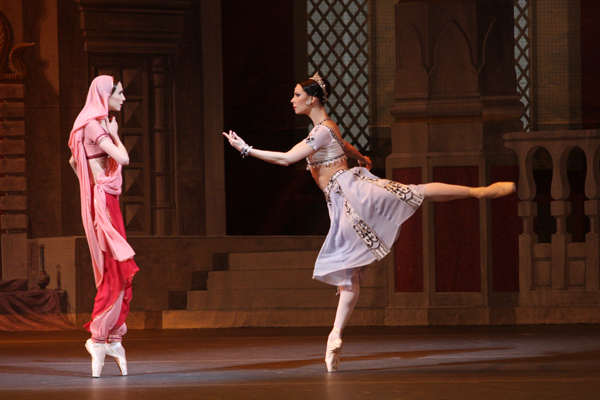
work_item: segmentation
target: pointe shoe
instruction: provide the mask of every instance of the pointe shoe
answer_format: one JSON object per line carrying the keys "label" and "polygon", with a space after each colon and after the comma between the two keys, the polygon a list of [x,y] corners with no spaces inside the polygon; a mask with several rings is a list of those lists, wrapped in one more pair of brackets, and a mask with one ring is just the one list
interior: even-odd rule
{"label": "pointe shoe", "polygon": [[106,343],[105,346],[106,354],[114,358],[118,365],[123,376],[128,375],[127,368],[127,364],[124,347],[122,346],[121,342],[113,342],[111,343]]}
{"label": "pointe shoe", "polygon": [[88,339],[85,344],[85,348],[90,354],[92,358],[92,377],[100,377],[103,366],[106,353],[105,349],[105,345],[102,343],[96,343],[91,340],[93,339]]}
{"label": "pointe shoe", "polygon": [[328,372],[333,372],[338,371],[340,355],[343,343],[341,337],[331,341],[328,340],[327,344],[325,360]]}

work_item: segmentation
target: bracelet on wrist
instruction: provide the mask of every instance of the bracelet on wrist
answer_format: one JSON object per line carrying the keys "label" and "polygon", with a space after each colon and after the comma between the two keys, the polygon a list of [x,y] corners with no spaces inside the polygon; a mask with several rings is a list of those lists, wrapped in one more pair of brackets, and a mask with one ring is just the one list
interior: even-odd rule
{"label": "bracelet on wrist", "polygon": [[247,144],[246,143],[240,152],[240,153],[243,159],[244,158],[249,155],[250,151],[253,147],[254,146],[250,146]]}

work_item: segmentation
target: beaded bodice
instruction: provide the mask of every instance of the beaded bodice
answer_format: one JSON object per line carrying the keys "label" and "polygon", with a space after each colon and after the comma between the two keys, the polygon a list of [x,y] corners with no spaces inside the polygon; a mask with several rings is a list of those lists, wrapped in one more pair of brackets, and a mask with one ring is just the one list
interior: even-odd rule
{"label": "beaded bodice", "polygon": [[311,131],[305,141],[308,144],[316,150],[316,152],[308,157],[307,158],[307,170],[316,169],[323,167],[328,167],[348,161],[344,151],[344,141],[339,138],[332,129],[327,126],[322,124],[318,124]]}

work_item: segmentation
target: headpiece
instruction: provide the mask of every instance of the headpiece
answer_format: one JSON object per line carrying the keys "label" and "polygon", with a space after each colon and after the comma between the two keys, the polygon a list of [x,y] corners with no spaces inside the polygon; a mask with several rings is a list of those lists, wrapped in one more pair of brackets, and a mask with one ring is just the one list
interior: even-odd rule
{"label": "headpiece", "polygon": [[325,102],[327,101],[328,94],[326,88],[326,86],[324,81],[319,75],[318,71],[314,74],[315,75],[309,78],[310,79],[316,81],[321,88],[323,92],[323,96],[322,101]]}

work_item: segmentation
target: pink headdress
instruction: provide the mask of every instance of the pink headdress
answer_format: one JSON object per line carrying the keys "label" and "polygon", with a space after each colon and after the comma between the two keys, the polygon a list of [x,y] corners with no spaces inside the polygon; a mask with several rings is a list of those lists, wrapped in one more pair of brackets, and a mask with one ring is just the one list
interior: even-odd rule
{"label": "pink headdress", "polygon": [[[113,87],[113,77],[105,75],[95,77],[90,86],[85,106],[77,117],[70,135],[69,144],[73,157],[77,163],[77,173],[80,184],[81,208],[82,219],[91,254],[96,286],[100,284],[103,278],[104,252],[109,254],[118,261],[124,261],[132,258],[135,253],[123,237],[114,229],[106,210],[106,192],[116,195],[120,195],[122,182],[121,165],[110,159],[108,171],[103,171],[98,174],[94,188],[94,205],[91,204],[91,187],[88,164],[83,144],[84,127],[93,120],[105,120],[108,116],[108,103]],[[95,221],[92,217],[92,207],[94,207],[95,215]]]}

